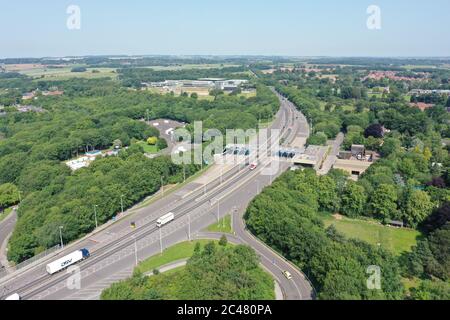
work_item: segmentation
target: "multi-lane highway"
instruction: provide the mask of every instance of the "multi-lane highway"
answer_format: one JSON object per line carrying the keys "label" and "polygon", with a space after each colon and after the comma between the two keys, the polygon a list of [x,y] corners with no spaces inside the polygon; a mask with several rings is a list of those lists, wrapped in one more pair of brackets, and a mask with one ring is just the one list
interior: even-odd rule
{"label": "multi-lane highway", "polygon": [[[194,182],[188,184],[167,196],[141,209],[137,210],[114,224],[102,228],[95,233],[67,247],[56,255],[50,256],[34,264],[0,280],[0,295],[5,296],[12,293],[19,293],[26,299],[97,299],[102,289],[114,282],[130,275],[137,261],[145,259],[178,242],[196,238],[199,232],[225,215],[233,211],[235,233],[243,242],[252,246],[258,253],[265,268],[270,271],[281,286],[286,299],[312,299],[313,291],[309,283],[298,270],[247,232],[241,218],[248,204],[263,187],[271,183],[274,178],[289,168],[289,164],[281,162],[279,171],[272,176],[262,175],[262,170],[272,164],[273,158],[266,155],[260,158],[260,165],[256,170],[250,171],[245,164],[233,167],[220,178],[215,179],[205,185]],[[280,97],[282,107],[271,127],[283,130],[283,140],[287,144],[298,136],[309,135],[309,128],[306,120],[290,102]],[[89,248],[92,257],[79,264],[81,275],[81,289],[67,284],[73,279],[71,274],[64,272],[52,276],[46,275],[45,266],[48,262],[80,248]],[[156,228],[156,219],[168,212],[174,212],[176,217],[174,222],[160,229]],[[285,279],[281,273],[286,269],[294,276],[293,280]],[[130,228],[130,222],[135,222],[137,229]]]}

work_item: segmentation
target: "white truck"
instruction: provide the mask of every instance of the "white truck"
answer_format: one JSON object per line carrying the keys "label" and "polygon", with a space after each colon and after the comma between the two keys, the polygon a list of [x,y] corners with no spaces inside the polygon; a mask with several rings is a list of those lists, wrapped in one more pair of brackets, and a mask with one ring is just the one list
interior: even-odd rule
{"label": "white truck", "polygon": [[160,228],[165,225],[175,220],[175,216],[174,213],[168,213],[157,220],[157,227]]}
{"label": "white truck", "polygon": [[90,257],[90,252],[86,249],[82,249],[74,252],[49,264],[46,266],[46,270],[48,274],[52,275],[65,269],[71,266],[72,265],[84,260]]}
{"label": "white truck", "polygon": [[7,301],[5,300],[12,301],[16,301],[21,300],[21,296],[19,294],[15,293],[15,294],[9,296],[4,300]]}

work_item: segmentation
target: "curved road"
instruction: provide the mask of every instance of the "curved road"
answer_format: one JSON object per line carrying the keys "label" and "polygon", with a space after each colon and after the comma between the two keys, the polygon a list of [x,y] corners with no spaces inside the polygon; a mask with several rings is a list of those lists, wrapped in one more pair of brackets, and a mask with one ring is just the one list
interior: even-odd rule
{"label": "curved road", "polygon": [[9,267],[6,255],[8,254],[6,250],[8,241],[12,233],[17,220],[17,214],[15,208],[4,220],[0,222],[0,273],[6,272],[5,268]]}

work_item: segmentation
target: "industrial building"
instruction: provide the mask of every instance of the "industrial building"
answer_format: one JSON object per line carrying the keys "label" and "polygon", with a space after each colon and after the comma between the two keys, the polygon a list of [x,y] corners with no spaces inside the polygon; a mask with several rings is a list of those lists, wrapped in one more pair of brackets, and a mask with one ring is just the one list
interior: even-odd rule
{"label": "industrial building", "polygon": [[365,146],[361,145],[352,145],[351,151],[341,151],[338,156],[338,158],[333,167],[335,169],[339,169],[345,171],[350,174],[353,180],[357,180],[365,171],[367,171],[374,162],[379,159],[379,155],[374,152],[366,150]]}
{"label": "industrial building", "polygon": [[306,148],[305,152],[301,154],[297,154],[293,159],[293,163],[295,166],[308,167],[313,168],[316,170],[320,170],[329,150],[329,146],[315,146],[311,145]]}

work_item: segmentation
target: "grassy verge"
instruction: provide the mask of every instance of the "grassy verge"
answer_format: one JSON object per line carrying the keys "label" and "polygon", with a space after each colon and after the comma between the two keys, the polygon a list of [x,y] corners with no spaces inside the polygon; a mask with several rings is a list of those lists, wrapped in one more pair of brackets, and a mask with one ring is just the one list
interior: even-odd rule
{"label": "grassy verge", "polygon": [[232,234],[233,232],[232,226],[231,223],[231,215],[227,215],[218,222],[213,224],[207,228],[207,231],[211,232],[215,232]]}
{"label": "grassy verge", "polygon": [[137,142],[137,144],[143,147],[145,153],[151,154],[155,154],[159,152],[160,151],[156,145],[150,145],[147,143],[143,141],[139,141],[141,142]]}
{"label": "grassy verge", "polygon": [[331,225],[335,225],[336,229],[348,237],[364,241],[374,245],[380,246],[390,251],[395,255],[399,255],[404,252],[410,252],[412,247],[416,245],[418,239],[421,235],[421,233],[417,231],[408,229],[401,229],[380,225],[370,221],[349,219],[344,217],[342,220],[336,220],[333,216],[325,214],[321,214],[320,217],[327,227]]}
{"label": "grassy verge", "polygon": [[167,249],[161,254],[156,255],[147,259],[139,264],[137,268],[144,273],[152,271],[162,266],[181,260],[190,258],[193,255],[196,244],[199,243],[202,247],[212,240],[199,240],[197,241],[187,242],[183,242],[171,247]]}

